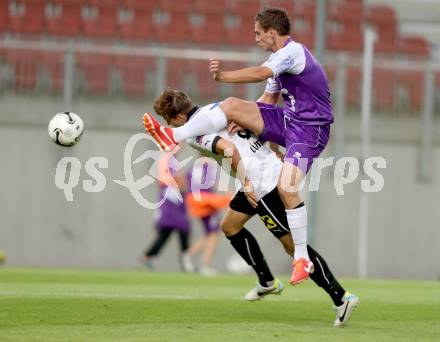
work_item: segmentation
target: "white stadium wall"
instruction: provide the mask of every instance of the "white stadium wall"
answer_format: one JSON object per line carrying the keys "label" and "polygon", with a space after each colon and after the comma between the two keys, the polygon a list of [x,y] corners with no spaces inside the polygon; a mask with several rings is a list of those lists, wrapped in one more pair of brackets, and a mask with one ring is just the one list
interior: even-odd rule
{"label": "white stadium wall", "polygon": [[[132,268],[139,266],[137,259],[154,236],[153,211],[146,210],[138,204],[127,189],[112,181],[124,179],[123,159],[125,144],[132,134],[142,132],[141,114],[149,108],[148,103],[111,100],[78,101],[71,110],[80,114],[85,122],[85,132],[81,142],[72,149],[60,147],[51,142],[47,134],[47,122],[54,113],[64,110],[59,101],[46,97],[22,97],[14,95],[2,95],[0,114],[0,163],[1,167],[0,248],[8,254],[7,264],[24,266]],[[418,144],[416,131],[409,130],[404,133],[409,139],[379,139],[372,142],[371,155],[386,157],[388,167],[381,171],[386,181],[382,192],[370,194],[368,257],[368,276],[380,278],[416,278],[435,279],[440,276],[440,239],[439,180],[434,171],[440,169],[440,144],[434,144],[433,177],[432,182],[422,182],[417,179]],[[360,181],[345,186],[345,196],[337,196],[333,186],[332,173],[327,170],[323,174],[318,200],[319,205],[315,246],[338,276],[357,276],[357,243]],[[56,165],[61,156],[75,155],[81,161],[82,167],[78,186],[73,190],[74,202],[67,202],[63,192],[56,188],[54,180]],[[255,219],[245,226],[255,233],[272,268],[278,273],[288,273],[289,261],[282,251],[280,244]],[[95,193],[82,191],[82,181],[90,178],[84,171],[85,161],[95,156],[108,158],[108,168],[101,170],[107,181],[105,190]],[[157,265],[160,269],[170,271],[178,270],[177,258],[178,252],[177,242],[175,238],[163,252]],[[225,271],[227,259],[234,253],[228,241],[222,237],[220,247],[213,266]],[[344,155],[356,157],[359,153],[359,142],[355,135],[349,136],[344,146]],[[133,155],[138,156],[151,145],[139,143]],[[142,177],[146,164],[134,166],[136,178]],[[359,122],[351,118],[346,129],[358,130]],[[193,237],[200,236],[201,226],[195,223]],[[418,119],[406,119],[408,125],[418,127]],[[155,198],[155,191],[150,190],[146,197]],[[379,118],[374,118],[376,125],[382,126]],[[403,120],[393,120],[400,125]],[[440,130],[438,123],[435,132]]]}

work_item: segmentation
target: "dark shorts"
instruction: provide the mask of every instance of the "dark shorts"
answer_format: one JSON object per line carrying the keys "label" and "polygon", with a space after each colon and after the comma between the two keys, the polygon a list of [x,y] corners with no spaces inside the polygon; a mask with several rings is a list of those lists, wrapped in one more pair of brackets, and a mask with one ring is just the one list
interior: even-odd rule
{"label": "dark shorts", "polygon": [[275,237],[279,238],[291,233],[288,224],[284,205],[281,200],[277,188],[275,188],[258,202],[257,208],[253,208],[246,199],[244,192],[240,191],[236,193],[236,194],[230,203],[230,208],[235,211],[243,213],[252,216],[257,214],[266,227]]}
{"label": "dark shorts", "polygon": [[283,108],[279,106],[262,103],[257,102],[264,122],[264,128],[262,134],[258,137],[264,141],[271,141],[286,148],[285,159],[300,168],[304,175],[309,171],[314,159],[318,157],[327,145],[330,135],[330,124],[320,125],[305,125],[298,122],[294,121],[289,117],[284,115]]}
{"label": "dark shorts", "polygon": [[201,218],[202,223],[205,231],[205,234],[208,234],[214,232],[219,232],[220,230],[220,220],[217,214],[215,214]]}

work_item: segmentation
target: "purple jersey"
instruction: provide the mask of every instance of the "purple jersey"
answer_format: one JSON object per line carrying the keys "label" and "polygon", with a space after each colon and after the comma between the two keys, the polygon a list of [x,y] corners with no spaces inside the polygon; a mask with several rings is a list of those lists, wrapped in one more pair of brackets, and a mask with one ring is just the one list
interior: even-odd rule
{"label": "purple jersey", "polygon": [[175,184],[170,184],[167,180],[167,173],[172,177],[176,176],[177,160],[173,157],[165,154],[159,163],[159,171],[158,169],[159,176],[162,181],[159,186],[159,200],[161,201],[166,198],[156,213],[156,222],[159,228],[176,229],[184,231],[188,231],[190,227],[189,220],[187,215],[186,206],[183,200],[183,197],[179,190]]}
{"label": "purple jersey", "polygon": [[269,68],[273,71],[274,76],[268,80],[265,91],[271,93],[281,93],[284,102],[283,111],[286,120],[291,120],[306,125],[325,125],[333,122],[333,117],[328,80],[322,66],[304,46],[288,38],[284,47],[273,53],[263,65]]}
{"label": "purple jersey", "polygon": [[197,160],[194,164],[191,170],[187,175],[190,186],[190,190],[194,192],[205,191],[212,192],[215,186],[217,177],[217,172],[218,170],[216,162],[209,158],[204,157]]}
{"label": "purple jersey", "polygon": [[169,187],[161,185],[159,191],[160,201],[164,198],[167,189],[169,189],[168,192],[167,197],[164,202],[160,207],[157,213],[156,221],[159,228],[171,228],[180,230],[184,231],[188,231],[190,227],[185,205],[177,195],[174,191],[180,191],[173,187]]}

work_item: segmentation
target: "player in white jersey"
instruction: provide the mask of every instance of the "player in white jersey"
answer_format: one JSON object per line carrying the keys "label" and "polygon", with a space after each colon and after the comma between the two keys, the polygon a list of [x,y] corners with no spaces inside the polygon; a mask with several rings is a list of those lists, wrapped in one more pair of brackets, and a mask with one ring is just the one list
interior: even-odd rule
{"label": "player in white jersey", "polygon": [[[241,131],[230,135],[225,129],[220,132],[201,136],[187,140],[192,146],[214,157],[217,161],[225,155],[231,156],[233,172],[239,168],[240,162],[244,167],[244,175],[239,176],[244,186],[248,188],[248,193],[239,190],[232,200],[229,208],[221,224],[222,230],[240,256],[253,268],[258,278],[257,286],[248,293],[244,298],[250,301],[258,300],[269,294],[280,294],[284,287],[279,279],[274,278],[255,238],[244,226],[249,219],[257,214],[268,229],[275,237],[279,239],[288,255],[293,259],[294,253],[294,245],[288,224],[284,206],[277,189],[277,181],[282,168],[282,163],[273,152],[254,135],[247,131]],[[311,247],[307,246],[308,252],[312,261],[316,265],[315,270],[310,276],[313,281],[327,292],[335,305],[336,314],[335,326],[342,326],[347,322],[353,310],[359,303],[357,296],[345,291],[333,275],[323,257]],[[197,120],[200,108],[194,106],[189,98],[184,92],[168,89],[159,96],[154,105],[155,111],[166,120],[168,124],[178,127],[184,124],[189,120]],[[215,103],[207,106],[217,106]]]}
{"label": "player in white jersey", "polygon": [[[219,161],[215,154],[216,145],[219,139],[225,139],[233,144],[239,153],[245,177],[244,181],[251,187],[252,184],[254,200],[258,201],[268,193],[276,186],[282,167],[282,163],[278,157],[262,142],[253,134],[247,130],[242,130],[230,135],[225,128],[217,133],[210,134],[189,139],[185,141],[195,148],[200,149],[205,155],[210,152],[211,156]],[[194,121],[197,119],[197,111],[193,116]],[[233,151],[231,146],[231,153]]]}

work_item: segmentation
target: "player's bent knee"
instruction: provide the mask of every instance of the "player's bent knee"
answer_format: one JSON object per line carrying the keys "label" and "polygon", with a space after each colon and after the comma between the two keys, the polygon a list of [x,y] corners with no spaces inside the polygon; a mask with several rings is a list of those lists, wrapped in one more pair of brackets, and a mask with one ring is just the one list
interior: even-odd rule
{"label": "player's bent knee", "polygon": [[220,222],[220,227],[222,231],[227,237],[232,236],[238,233],[241,229],[241,227],[237,227],[232,224],[231,224],[225,220],[222,220],[221,224]]}
{"label": "player's bent knee", "polygon": [[226,115],[229,120],[234,120],[236,114],[239,113],[240,107],[243,101],[237,98],[233,97],[228,97],[222,102],[220,106],[223,111],[224,111]]}

